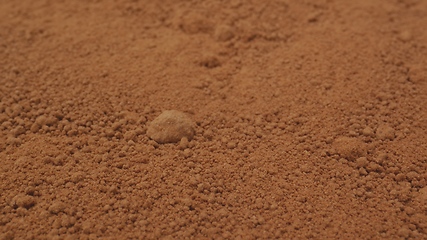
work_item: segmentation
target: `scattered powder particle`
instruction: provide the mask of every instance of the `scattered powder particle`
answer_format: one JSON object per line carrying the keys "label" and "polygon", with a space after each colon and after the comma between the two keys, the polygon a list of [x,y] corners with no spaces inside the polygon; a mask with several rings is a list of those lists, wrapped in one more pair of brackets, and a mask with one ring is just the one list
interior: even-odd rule
{"label": "scattered powder particle", "polygon": [[74,183],[77,183],[83,180],[86,176],[87,175],[83,172],[77,172],[73,174],[72,174],[70,178],[70,181]]}
{"label": "scattered powder particle", "polygon": [[237,143],[234,141],[229,141],[227,144],[227,148],[229,149],[233,149],[237,147]]}
{"label": "scattered powder particle", "polygon": [[190,34],[205,33],[209,32],[212,28],[212,24],[206,17],[201,14],[197,13],[191,13],[183,16],[182,20],[180,24],[180,28],[186,33]]}
{"label": "scattered powder particle", "polygon": [[425,188],[421,188],[419,191],[419,199],[421,199],[423,201],[427,202],[427,187],[423,187]]}
{"label": "scattered powder particle", "polygon": [[362,168],[367,166],[368,165],[368,161],[366,157],[360,157],[356,159],[356,164],[358,168]]}
{"label": "scattered powder particle", "polygon": [[0,234],[0,238],[6,240],[11,240],[15,239],[14,235],[13,233],[9,231],[9,232],[4,233]]}
{"label": "scattered powder particle", "polygon": [[184,136],[190,141],[194,136],[194,125],[192,120],[184,113],[179,111],[173,110],[167,110],[162,113],[149,124],[147,131],[147,135],[156,142],[160,144],[169,143],[176,143],[180,141]]}
{"label": "scattered powder particle", "polygon": [[349,131],[349,136],[353,137],[357,137],[358,136],[357,132],[353,131]]}
{"label": "scattered powder particle", "polygon": [[409,80],[414,83],[423,83],[427,81],[425,75],[426,70],[427,72],[427,68],[425,65],[421,64],[412,64],[408,66],[409,70]]}
{"label": "scattered powder particle", "polygon": [[133,140],[135,139],[137,135],[135,131],[127,131],[124,135],[124,139],[127,141]]}
{"label": "scattered powder particle", "polygon": [[395,131],[391,126],[384,124],[383,124],[379,126],[376,131],[376,137],[381,140],[387,140],[385,139],[393,140],[395,137]]}
{"label": "scattered powder particle", "polygon": [[115,131],[111,128],[107,128],[106,130],[105,128],[105,135],[110,138],[114,136],[115,135]]}
{"label": "scattered powder particle", "polygon": [[398,235],[399,236],[406,239],[407,238],[410,236],[411,232],[411,230],[404,226],[405,227],[401,227],[398,231],[397,233]]}
{"label": "scattered powder particle", "polygon": [[183,137],[183,139],[182,137],[179,144],[179,148],[182,150],[187,149],[189,146],[189,142],[187,137]]}
{"label": "scattered powder particle", "polygon": [[209,140],[212,140],[213,138],[214,133],[213,132],[213,131],[209,129],[205,131],[204,130],[203,137]]}
{"label": "scattered powder particle", "polygon": [[383,168],[378,164],[374,162],[371,162],[367,165],[366,170],[368,170],[370,172],[375,171],[379,172],[383,171]]}
{"label": "scattered powder particle", "polygon": [[199,65],[210,69],[213,68],[219,67],[221,64],[220,60],[217,57],[213,56],[205,56],[199,60]]}
{"label": "scattered powder particle", "polygon": [[367,175],[368,173],[365,168],[361,167],[363,168],[359,168],[359,174],[363,176]]}
{"label": "scattered powder particle", "polygon": [[76,218],[67,216],[65,215],[64,214],[61,218],[61,226],[67,228],[72,227],[76,222]]}
{"label": "scattered powder particle", "polygon": [[18,138],[11,136],[6,139],[6,144],[9,145],[13,145],[17,146],[21,144],[22,142],[22,140]]}
{"label": "scattered powder particle", "polygon": [[10,117],[3,113],[0,113],[0,123],[2,123],[8,120],[9,118]]}
{"label": "scattered powder particle", "polygon": [[44,115],[40,115],[42,116],[37,117],[35,121],[36,124],[40,126],[42,126],[46,124],[47,120],[47,119]]}
{"label": "scattered powder particle", "polygon": [[408,30],[404,30],[400,32],[398,36],[399,39],[404,42],[410,41],[412,38],[412,33]]}
{"label": "scattered powder particle", "polygon": [[147,142],[148,144],[155,148],[158,148],[159,147],[159,143],[155,142],[157,141],[151,140]]}
{"label": "scattered powder particle", "polygon": [[94,230],[94,223],[90,221],[87,221],[83,223],[82,226],[83,233],[87,234],[91,234]]}
{"label": "scattered powder particle", "polygon": [[65,207],[65,204],[61,202],[54,202],[50,207],[49,205],[48,211],[52,214],[57,214],[64,211]]}
{"label": "scattered powder particle", "polygon": [[30,129],[31,132],[35,133],[39,131],[40,127],[41,126],[35,123],[33,124],[32,125]]}
{"label": "scattered powder particle", "polygon": [[56,117],[52,116],[48,116],[46,119],[45,124],[49,126],[55,125],[58,121],[58,119]]}
{"label": "scattered powder particle", "polygon": [[14,137],[18,137],[20,135],[25,133],[26,132],[25,128],[21,127],[23,126],[19,126],[15,128],[12,130],[12,133]]}
{"label": "scattered powder particle", "polygon": [[17,104],[15,104],[15,106],[14,104],[10,110],[9,115],[9,116],[13,118],[20,115],[23,110],[23,107],[21,105]]}
{"label": "scattered powder particle", "polygon": [[191,150],[187,148],[188,149],[184,149],[183,154],[185,158],[188,158],[192,156],[193,154]]}
{"label": "scattered powder particle", "polygon": [[342,157],[348,160],[354,161],[355,160],[360,157],[366,156],[367,151],[366,148],[365,144],[363,142],[356,138],[344,137],[339,137],[334,141],[333,146],[337,153]]}
{"label": "scattered powder particle", "polygon": [[307,18],[307,22],[314,23],[312,22],[317,22],[321,16],[323,14],[320,12],[313,12],[309,14],[308,14]]}
{"label": "scattered powder particle", "polygon": [[400,182],[406,180],[406,175],[402,173],[398,173],[395,178],[396,181]]}
{"label": "scattered powder particle", "polygon": [[411,180],[415,179],[419,177],[419,174],[418,173],[414,171],[409,171],[411,172],[406,173],[406,178],[411,181]]}
{"label": "scattered powder particle", "polygon": [[234,36],[234,32],[232,28],[230,26],[226,25],[218,25],[220,26],[216,27],[214,34],[215,39],[218,41],[227,41],[233,38]]}
{"label": "scattered powder particle", "polygon": [[367,127],[362,130],[362,134],[365,136],[374,136],[374,132],[372,128],[368,127]]}
{"label": "scattered powder particle", "polygon": [[32,196],[24,195],[20,194],[16,196],[15,196],[12,201],[12,207],[16,208],[21,207],[27,209],[31,208],[32,207],[36,204],[36,201],[34,197]]}

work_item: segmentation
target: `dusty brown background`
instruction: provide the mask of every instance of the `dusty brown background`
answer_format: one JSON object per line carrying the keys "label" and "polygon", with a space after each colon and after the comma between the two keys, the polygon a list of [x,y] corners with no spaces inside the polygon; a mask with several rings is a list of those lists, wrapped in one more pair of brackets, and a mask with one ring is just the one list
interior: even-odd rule
{"label": "dusty brown background", "polygon": [[[2,0],[0,4],[0,233],[1,239],[116,239],[120,238],[211,239],[257,239],[291,238],[380,239],[427,238],[427,115],[427,0],[324,0],[300,1],[282,0],[182,1],[94,0],[90,1]],[[147,125],[167,108],[186,112],[197,125],[194,140],[175,144],[158,144],[146,136]]]}

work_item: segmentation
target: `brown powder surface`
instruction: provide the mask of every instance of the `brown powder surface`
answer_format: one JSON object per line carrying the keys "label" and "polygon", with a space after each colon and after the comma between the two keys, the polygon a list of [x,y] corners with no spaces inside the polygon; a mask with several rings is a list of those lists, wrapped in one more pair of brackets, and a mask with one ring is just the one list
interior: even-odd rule
{"label": "brown powder surface", "polygon": [[[271,0],[192,1],[104,0],[24,0],[0,2],[0,239],[357,239],[427,239],[427,1],[419,0]],[[183,111],[194,123],[194,138],[183,137],[178,143],[160,144],[146,136],[150,123],[165,110]]]}

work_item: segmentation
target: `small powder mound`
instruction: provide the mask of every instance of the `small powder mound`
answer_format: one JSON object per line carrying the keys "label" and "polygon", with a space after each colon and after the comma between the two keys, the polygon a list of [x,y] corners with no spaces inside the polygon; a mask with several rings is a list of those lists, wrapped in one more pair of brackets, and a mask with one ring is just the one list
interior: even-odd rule
{"label": "small powder mound", "polygon": [[22,207],[28,209],[32,207],[36,204],[36,201],[34,197],[32,196],[24,195],[20,194],[16,196],[15,196],[12,201],[12,204],[11,204],[13,208]]}
{"label": "small powder mound", "polygon": [[359,158],[362,157],[366,156],[367,152],[366,146],[363,142],[356,138],[344,137],[339,137],[334,141],[333,146],[336,151],[341,157],[351,161],[354,161]]}
{"label": "small powder mound", "polygon": [[378,127],[376,131],[376,137],[381,140],[387,140],[385,139],[393,140],[395,137],[395,130],[391,126],[384,124],[383,124],[379,126]]}
{"label": "small powder mound", "polygon": [[229,40],[233,38],[234,36],[234,30],[229,26],[225,25],[221,25],[217,27],[216,28],[214,34],[215,39],[218,41],[224,42]]}
{"label": "small powder mound", "polygon": [[422,201],[427,203],[427,187],[423,187],[425,188],[421,188],[419,191],[419,194],[418,199]]}
{"label": "small powder mound", "polygon": [[190,141],[194,136],[194,124],[192,120],[184,113],[179,111],[173,110],[166,110],[151,122],[148,127],[147,132],[148,137],[160,144],[169,143],[176,143],[185,137]]}
{"label": "small powder mound", "polygon": [[57,214],[61,212],[63,212],[66,207],[64,203],[60,202],[56,202],[52,203],[49,207],[48,210],[51,214]]}

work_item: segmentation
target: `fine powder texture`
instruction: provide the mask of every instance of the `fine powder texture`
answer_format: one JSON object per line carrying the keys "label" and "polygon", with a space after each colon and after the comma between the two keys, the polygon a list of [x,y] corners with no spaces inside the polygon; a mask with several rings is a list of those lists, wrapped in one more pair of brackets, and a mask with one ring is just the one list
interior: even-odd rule
{"label": "fine powder texture", "polygon": [[0,1],[0,239],[384,239],[427,239],[427,0],[240,0],[160,1],[138,0],[19,0]]}

